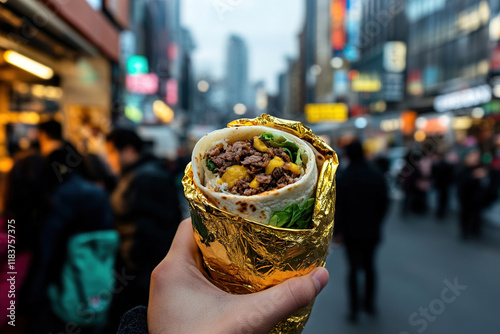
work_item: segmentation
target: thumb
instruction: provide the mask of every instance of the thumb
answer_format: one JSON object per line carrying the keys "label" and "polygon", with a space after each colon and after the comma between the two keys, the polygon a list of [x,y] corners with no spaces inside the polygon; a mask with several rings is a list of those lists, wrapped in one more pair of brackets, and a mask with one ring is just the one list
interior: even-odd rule
{"label": "thumb", "polygon": [[310,304],[326,285],[330,276],[325,268],[321,267],[303,276],[289,279],[284,282],[266,290],[245,296],[254,300],[246,304],[249,309],[245,311],[248,316],[257,313],[261,313],[253,319],[251,327],[258,329],[256,332],[268,333],[277,323],[285,319],[293,313]]}

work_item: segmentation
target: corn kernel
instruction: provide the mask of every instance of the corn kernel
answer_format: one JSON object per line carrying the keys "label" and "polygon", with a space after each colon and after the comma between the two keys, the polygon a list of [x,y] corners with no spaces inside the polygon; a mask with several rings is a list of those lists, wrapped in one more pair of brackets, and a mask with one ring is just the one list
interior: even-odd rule
{"label": "corn kernel", "polygon": [[295,164],[290,162],[290,163],[285,164],[284,167],[285,169],[290,171],[295,174],[299,175],[301,172],[301,167]]}
{"label": "corn kernel", "polygon": [[255,177],[251,183],[250,182],[250,187],[254,189],[255,189],[259,188],[259,184],[260,185],[256,178]]}
{"label": "corn kernel", "polygon": [[254,148],[261,152],[267,152],[268,148],[259,138],[255,137],[254,140]]}
{"label": "corn kernel", "polygon": [[270,174],[275,170],[273,169],[280,167],[284,165],[284,163],[282,159],[277,156],[275,156],[269,163],[266,167],[265,170],[265,174],[269,175]]}
{"label": "corn kernel", "polygon": [[227,183],[229,188],[233,187],[236,183],[239,180],[249,176],[247,170],[244,166],[236,165],[232,165],[234,166],[229,167],[219,180],[216,182],[219,184]]}

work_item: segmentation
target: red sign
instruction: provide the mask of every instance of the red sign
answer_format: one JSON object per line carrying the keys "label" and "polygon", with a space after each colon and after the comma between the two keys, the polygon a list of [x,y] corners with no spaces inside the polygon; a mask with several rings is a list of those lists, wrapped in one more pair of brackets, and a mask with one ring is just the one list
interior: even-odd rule
{"label": "red sign", "polygon": [[166,84],[166,103],[172,106],[175,105],[178,101],[178,83],[176,79],[169,79]]}
{"label": "red sign", "polygon": [[499,45],[492,51],[490,59],[490,70],[492,71],[496,71],[500,70],[500,45]]}
{"label": "red sign", "polygon": [[126,75],[126,89],[131,93],[148,95],[151,94],[156,94],[158,91],[158,86],[159,80],[157,75],[153,73],[143,74]]}
{"label": "red sign", "polygon": [[332,23],[331,37],[332,47],[334,51],[339,51],[343,50],[346,44],[346,34],[345,27],[346,5],[346,0],[333,0],[330,7],[331,15],[331,25]]}

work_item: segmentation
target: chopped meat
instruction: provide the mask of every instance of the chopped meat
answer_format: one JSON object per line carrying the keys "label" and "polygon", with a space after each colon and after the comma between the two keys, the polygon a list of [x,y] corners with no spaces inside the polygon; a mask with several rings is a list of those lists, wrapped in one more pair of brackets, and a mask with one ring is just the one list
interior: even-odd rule
{"label": "chopped meat", "polygon": [[251,165],[257,167],[266,167],[271,159],[270,155],[266,153],[263,154],[257,151],[254,155],[248,156],[242,161],[243,166],[244,165]]}
{"label": "chopped meat", "polygon": [[260,184],[264,183],[265,184],[269,184],[272,180],[272,175],[260,174],[256,176],[257,181]]}
{"label": "chopped meat", "polygon": [[[285,162],[290,162],[290,157],[280,148],[274,148],[270,147],[267,152],[262,153],[253,147],[253,140],[237,141],[227,145],[226,150],[221,143],[206,152],[206,158],[211,160],[217,168],[219,176],[222,176],[228,168],[234,165],[241,165],[246,166],[249,176],[236,182],[234,186],[226,190],[230,193],[237,195],[251,196],[275,189],[282,188],[297,181],[298,177],[290,171],[286,170],[282,167],[275,168],[270,176],[265,174],[265,168],[275,155],[279,157]],[[255,177],[259,185],[257,188],[250,187],[250,184]]]}
{"label": "chopped meat", "polygon": [[283,161],[288,162],[290,162],[290,157],[280,148],[273,148],[273,154],[276,156],[280,157]]}

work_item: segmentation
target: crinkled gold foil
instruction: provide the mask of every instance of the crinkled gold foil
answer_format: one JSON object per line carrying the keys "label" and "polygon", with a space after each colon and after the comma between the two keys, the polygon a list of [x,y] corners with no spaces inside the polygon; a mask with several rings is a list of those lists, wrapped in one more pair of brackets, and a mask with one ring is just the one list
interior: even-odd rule
{"label": "crinkled gold foil", "polygon": [[[313,225],[311,229],[292,229],[280,228],[243,219],[234,213],[226,212],[218,208],[207,199],[194,182],[191,164],[187,166],[183,180],[184,192],[189,202],[195,238],[202,254],[207,275],[214,285],[230,293],[241,294],[257,292],[280,283],[289,278],[304,275],[319,266],[324,266],[332,236],[334,223],[335,193],[335,175],[338,165],[338,159],[336,153],[307,127],[298,122],[285,120],[264,114],[254,119],[241,119],[229,123],[228,127],[260,125],[274,128],[291,133],[313,145],[325,157],[318,179],[313,217]],[[301,333],[309,317],[313,303],[277,325],[270,333]]]}

